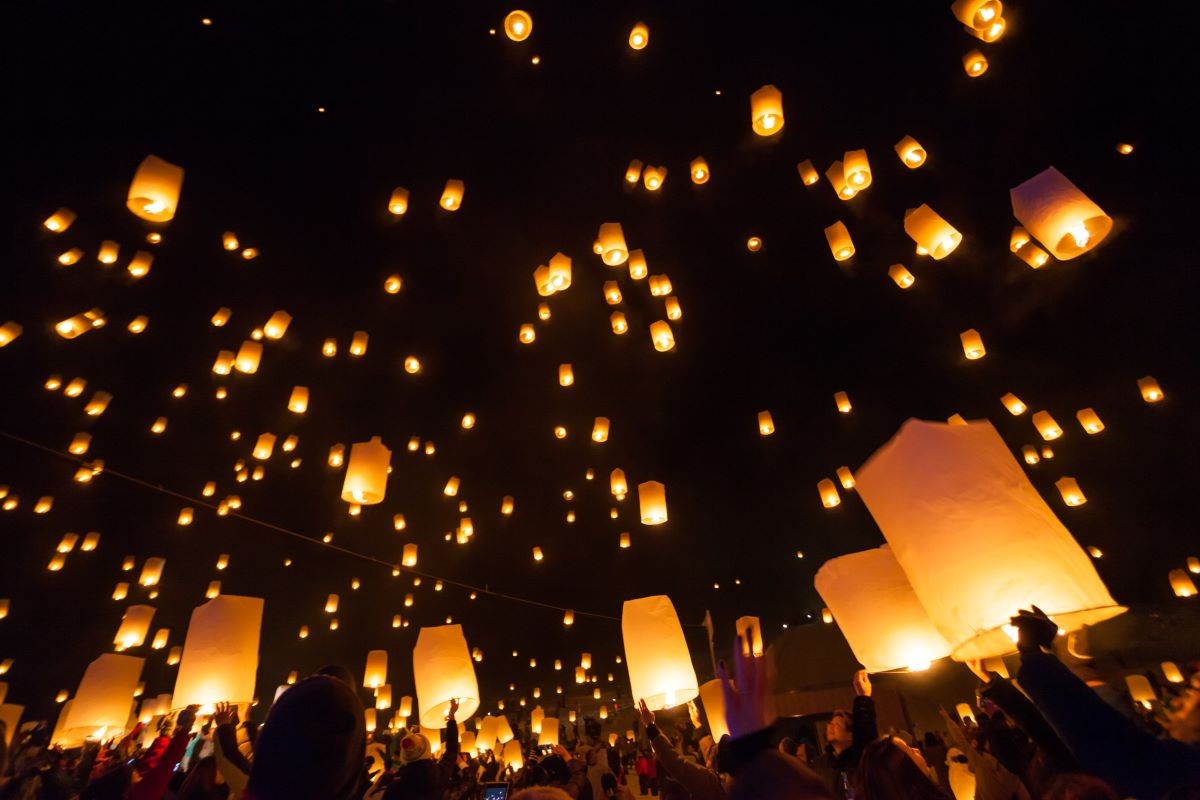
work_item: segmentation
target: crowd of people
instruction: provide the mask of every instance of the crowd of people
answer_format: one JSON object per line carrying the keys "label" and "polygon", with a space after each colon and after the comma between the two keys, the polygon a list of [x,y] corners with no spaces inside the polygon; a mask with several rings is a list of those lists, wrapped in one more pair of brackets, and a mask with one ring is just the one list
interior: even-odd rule
{"label": "crowd of people", "polygon": [[851,710],[835,712],[825,728],[825,750],[777,736],[765,659],[748,655],[735,643],[733,676],[720,664],[729,734],[714,742],[693,713],[693,727],[665,731],[643,701],[639,705],[643,737],[611,746],[590,725],[567,747],[540,748],[530,740],[518,765],[488,749],[467,752],[460,747],[456,703],[451,703],[438,752],[420,728],[368,732],[353,676],[343,667],[329,667],[296,684],[277,699],[261,728],[239,721],[236,708],[223,704],[196,730],[197,707],[186,708],[145,739],[140,726],[123,738],[66,751],[52,745],[46,726],[19,733],[9,748],[0,722],[0,800],[474,800],[502,796],[516,800],[628,800],[647,795],[673,800],[808,798],[819,800],[1111,800],[1122,798],[1189,800],[1200,797],[1200,682],[1184,686],[1156,726],[1129,708],[1119,708],[1070,671],[1052,652],[1058,627],[1037,609],[1014,616],[1021,664],[1016,683],[970,663],[980,680],[978,719],[965,722],[943,712],[944,734],[928,730],[919,740],[906,731],[879,734],[869,677],[862,671],[854,676],[855,699]]}

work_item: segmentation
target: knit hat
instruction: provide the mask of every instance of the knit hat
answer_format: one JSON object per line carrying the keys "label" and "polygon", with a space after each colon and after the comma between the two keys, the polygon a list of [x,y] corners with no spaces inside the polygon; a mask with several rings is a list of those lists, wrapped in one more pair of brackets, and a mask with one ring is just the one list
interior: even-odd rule
{"label": "knit hat", "polygon": [[400,739],[398,756],[402,764],[409,764],[424,759],[432,759],[432,752],[429,741],[425,736],[419,733],[408,732]]}

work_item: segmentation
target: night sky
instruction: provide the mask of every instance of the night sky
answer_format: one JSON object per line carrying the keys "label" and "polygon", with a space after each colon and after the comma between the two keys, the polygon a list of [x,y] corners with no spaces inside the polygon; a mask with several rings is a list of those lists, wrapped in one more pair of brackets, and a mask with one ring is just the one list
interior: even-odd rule
{"label": "night sky", "polygon": [[[1096,568],[1122,604],[1168,602],[1167,572],[1200,550],[1189,505],[1197,473],[1195,271],[1186,169],[1173,160],[1187,132],[1159,130],[1184,53],[1164,51],[1160,28],[1129,3],[1015,2],[1004,7],[1009,30],[995,45],[968,37],[945,4],[531,3],[533,36],[518,44],[502,35],[507,5],[372,2],[23,4],[5,18],[3,275],[0,320],[21,322],[25,334],[0,351],[0,477],[21,505],[0,515],[0,593],[13,607],[0,626],[0,660],[13,657],[8,698],[43,716],[111,641],[126,603],[110,600],[116,581],[131,581],[130,603],[145,599],[121,558],[166,557],[155,622],[178,646],[208,584],[267,599],[257,691],[266,701],[288,673],[339,660],[360,673],[367,649],[388,648],[394,696],[412,693],[410,655],[419,626],[458,621],[478,648],[483,708],[566,683],[584,650],[625,696],[619,621],[622,600],[665,592],[690,624],[712,610],[721,650],[737,615],[760,614],[767,636],[820,615],[811,577],[826,559],[882,543],[876,524],[851,490],[836,509],[823,509],[815,485],[843,464],[855,469],[907,419],[990,418],[1012,448],[1043,443],[1026,415],[1012,417],[998,401],[1006,391],[1055,416],[1067,433],[1029,477],[1081,544],[1105,551]],[[1013,218],[1007,190],[1053,164],[1116,220],[1113,233],[1091,253],[1034,271],[1007,250]],[[590,251],[599,224],[612,220],[672,284],[683,310],[673,352],[654,352],[647,326],[664,315],[662,300]],[[327,450],[378,435],[394,450],[386,501],[349,518]],[[110,469],[197,499],[206,480],[243,499],[243,514],[310,537],[305,541],[109,475],[75,484],[76,463],[7,438],[12,434],[62,452],[79,430]],[[151,152],[187,170],[177,215],[168,225],[148,225],[124,208],[133,170]],[[283,340],[268,343],[257,374],[214,376],[210,365],[280,308],[295,317]],[[914,255],[902,212],[926,202],[965,234],[962,245],[942,262]],[[855,148],[867,149],[875,182],[852,201],[839,201],[826,180],[805,188],[795,164],[810,158],[820,172]],[[264,432],[299,435],[297,470],[277,447],[262,481],[235,482],[233,466]],[[553,317],[539,322],[532,271],[559,250],[573,258],[573,286],[548,300]],[[766,82],[783,91],[786,129],[769,140],[751,133],[748,96]],[[638,523],[636,483],[665,482],[671,521],[654,529]],[[422,583],[318,542],[329,531],[336,546],[395,564],[405,543],[419,543]],[[96,552],[72,552],[60,573],[45,568],[66,531],[103,534]],[[109,324],[68,342],[53,324],[97,306]],[[670,169],[659,193],[623,181],[632,158]],[[858,249],[852,261],[834,262],[821,229],[844,220]],[[146,645],[147,694],[172,691],[175,670]],[[630,333],[613,335],[601,285],[618,279]],[[891,147],[908,133],[930,153],[921,169],[905,169]],[[455,582],[577,610],[574,628],[564,629],[561,611],[470,592]],[[476,533],[467,546],[444,541],[460,520],[456,500],[466,500]],[[1064,474],[1078,479],[1089,502],[1067,509],[1053,484]],[[466,182],[461,210],[446,213],[437,201],[447,178]],[[88,380],[80,399],[42,388],[49,375]],[[958,339],[968,327],[983,334],[987,357],[967,362]],[[152,272],[135,282],[123,268],[136,249],[154,253]],[[985,75],[969,79],[960,58],[978,46],[991,62]],[[79,219],[58,236],[40,225],[60,205]],[[252,262],[221,249],[224,230],[261,252]],[[709,672],[703,629],[688,628],[698,673]],[[633,494],[615,504],[607,475],[623,467]],[[1074,418],[1092,406],[1108,427],[1087,437]],[[1135,381],[1157,377],[1167,399],[1144,404]],[[312,390],[307,415],[286,411],[295,384]],[[626,38],[637,20],[649,25],[650,46],[633,52]],[[702,155],[712,168],[707,185],[692,185],[687,164]],[[95,389],[115,397],[98,419],[82,412]],[[408,214],[387,213],[393,187],[410,189]],[[122,245],[113,268],[95,260],[101,239]],[[899,261],[917,277],[904,292],[886,274]],[[339,631],[328,632],[324,600],[340,594]],[[613,420],[607,443],[589,440],[594,416]],[[346,355],[354,330],[371,334],[365,357]],[[410,436],[437,444],[434,457],[405,450]],[[777,433],[761,438],[755,418],[770,409]],[[86,254],[71,268],[55,261],[70,246]],[[573,364],[575,386],[557,385],[561,362]],[[536,343],[518,343],[520,324],[536,323]],[[847,391],[854,411],[839,415],[833,392]],[[208,322],[221,305],[234,311],[223,329]],[[454,501],[440,491],[451,475],[463,483]],[[175,525],[183,505],[197,508],[191,527]],[[41,495],[55,496],[50,514],[31,513]],[[150,317],[144,334],[125,330],[137,314]],[[404,278],[398,295],[382,290],[390,273]],[[515,496],[515,515],[498,514],[502,496]],[[326,337],[339,341],[335,359],[320,355]],[[402,369],[408,354],[424,363],[417,376]]]}

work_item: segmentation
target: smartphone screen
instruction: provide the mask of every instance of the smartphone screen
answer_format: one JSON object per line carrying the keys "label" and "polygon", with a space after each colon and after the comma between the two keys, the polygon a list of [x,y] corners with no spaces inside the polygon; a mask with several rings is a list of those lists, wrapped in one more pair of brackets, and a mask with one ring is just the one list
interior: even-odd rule
{"label": "smartphone screen", "polygon": [[506,783],[489,783],[485,785],[483,796],[483,800],[506,800],[509,792],[509,785]]}

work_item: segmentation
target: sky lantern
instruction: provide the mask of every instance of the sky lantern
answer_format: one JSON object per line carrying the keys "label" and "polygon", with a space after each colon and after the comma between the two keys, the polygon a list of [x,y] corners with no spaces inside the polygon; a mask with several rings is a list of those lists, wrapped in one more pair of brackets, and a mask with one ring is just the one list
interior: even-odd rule
{"label": "sky lantern", "polygon": [[857,489],[933,623],[952,646],[954,659],[987,658],[1013,651],[1014,643],[1004,629],[1016,611],[1034,604],[1043,609],[1066,632],[1116,616],[1126,610],[1114,602],[1085,552],[1037,493],[993,426],[985,420],[958,426],[910,420],[856,472]]}
{"label": "sky lantern", "polygon": [[1038,269],[1045,265],[1049,260],[1049,254],[1035,243],[1031,241],[1027,241],[1017,249],[1016,255],[1034,269]]}
{"label": "sky lantern", "polygon": [[871,673],[903,669],[920,671],[928,668],[932,662],[950,655],[951,646],[936,628],[889,547],[885,545],[879,548],[842,556],[826,562],[815,575],[815,588],[832,613],[858,661]]}
{"label": "sky lantern", "polygon": [[393,295],[399,293],[402,287],[403,283],[401,276],[398,274],[391,274],[385,279],[384,286],[385,292]]}
{"label": "sky lantern", "polygon": [[418,545],[414,543],[409,543],[404,546],[402,556],[402,566],[410,568],[415,567],[418,561]]}
{"label": "sky lantern", "polygon": [[533,25],[531,14],[520,9],[509,12],[506,16],[503,25],[506,36],[512,41],[521,42],[528,38],[531,33]]}
{"label": "sky lantern", "polygon": [[348,351],[351,356],[360,357],[365,354],[368,346],[369,336],[367,332],[363,331],[354,331]]}
{"label": "sky lantern", "polygon": [[811,160],[807,159],[797,164],[797,171],[804,185],[809,186],[813,185],[819,181],[819,174],[815,168]]}
{"label": "sky lantern", "polygon": [[1010,190],[1010,197],[1014,216],[1053,256],[1061,260],[1070,260],[1093,248],[1103,240],[1112,229],[1113,220],[1059,171],[1052,166]]}
{"label": "sky lantern", "polygon": [[619,500],[623,499],[628,494],[628,486],[625,474],[623,470],[619,468],[615,468],[610,475],[610,489],[612,494]]}
{"label": "sky lantern", "polygon": [[171,704],[173,710],[195,704],[208,714],[217,702],[248,704],[253,702],[264,601],[260,598],[221,594],[193,610],[184,644]]}
{"label": "sky lantern", "polygon": [[847,393],[844,391],[839,391],[834,393],[834,398],[836,407],[839,412],[845,414],[850,413],[852,406]]}
{"label": "sky lantern", "polygon": [[57,258],[58,263],[63,266],[72,266],[77,263],[82,258],[84,253],[82,249],[78,248],[72,248],[60,254]]}
{"label": "sky lantern", "polygon": [[1197,589],[1194,582],[1185,570],[1181,569],[1174,569],[1169,572],[1168,578],[1172,589],[1176,597],[1191,597],[1197,595]]}
{"label": "sky lantern", "polygon": [[325,612],[331,614],[337,612],[339,601],[339,595],[331,593],[329,594],[324,608]]}
{"label": "sky lantern", "polygon": [[365,670],[364,684],[365,688],[375,689],[386,684],[387,680],[387,650],[370,650],[367,655]]}
{"label": "sky lantern", "polygon": [[622,303],[622,295],[617,281],[612,280],[603,282],[603,290],[606,303],[610,305],[616,305]]}
{"label": "sky lantern", "polygon": [[20,336],[23,331],[23,326],[14,321],[10,320],[0,326],[0,347],[3,347],[11,343]]}
{"label": "sky lantern", "polygon": [[625,334],[628,330],[628,324],[624,313],[620,311],[614,311],[609,317],[611,329],[614,334],[621,335]]}
{"label": "sky lantern", "polygon": [[629,250],[628,257],[628,266],[630,278],[634,280],[642,280],[648,276],[648,266],[643,251],[640,249]]}
{"label": "sky lantern", "polygon": [[622,630],[625,657],[631,688],[631,694],[635,701],[644,700],[649,710],[656,711],[681,705],[696,697],[700,690],[686,641],[674,606],[668,596],[660,595],[624,601],[622,613]]}
{"label": "sky lantern", "polygon": [[665,485],[656,481],[649,481],[638,484],[640,515],[642,524],[650,526],[663,524],[668,521],[668,511],[666,497]]}
{"label": "sky lantern", "polygon": [[562,291],[570,288],[572,281],[571,258],[558,251],[550,260],[548,268],[549,281],[555,292]]}
{"label": "sky lantern", "polygon": [[1024,445],[1022,448],[1022,456],[1025,463],[1032,466],[1038,464],[1041,460],[1037,450],[1033,445]]}
{"label": "sky lantern", "polygon": [[52,233],[61,233],[68,229],[77,217],[77,213],[66,207],[61,207],[50,216],[43,221],[43,226]]}
{"label": "sky lantern", "polygon": [[558,373],[558,377],[559,385],[565,387],[570,386],[574,384],[574,377],[572,365],[568,363],[559,364]]}
{"label": "sky lantern", "polygon": [[761,87],[752,94],[750,98],[752,129],[759,136],[772,136],[780,132],[784,126],[784,117],[782,105],[782,93],[774,85],[768,84]]}
{"label": "sky lantern", "polygon": [[534,546],[532,549],[532,557],[535,562],[541,562],[544,558],[544,554],[540,546]]}
{"label": "sky lantern", "polygon": [[635,158],[630,161],[625,174],[625,180],[631,184],[635,184],[640,180],[643,167],[643,162]]}
{"label": "sky lantern", "polygon": [[456,698],[459,706],[458,717],[465,720],[474,715],[480,705],[479,691],[473,664],[461,626],[456,624],[421,628],[413,652],[413,675],[419,709],[419,721],[422,727],[437,729],[444,727],[451,700]]}
{"label": "sky lantern", "polygon": [[135,694],[144,665],[144,658],[106,653],[93,660],[87,667],[75,693],[69,710],[63,709],[67,715],[64,730],[87,729],[89,734],[101,729],[111,734],[126,730],[130,714],[131,699]]}
{"label": "sky lantern", "polygon": [[262,347],[260,343],[250,340],[244,340],[235,357],[233,366],[240,372],[250,374],[257,372],[261,359]]}
{"label": "sky lantern", "polygon": [[263,327],[263,334],[267,339],[278,340],[283,337],[293,317],[287,312],[283,310],[277,310],[270,317]]}
{"label": "sky lantern", "polygon": [[[375,699],[374,708],[377,710],[386,710],[391,708],[392,702],[392,692],[390,684],[385,684],[378,686],[375,690]],[[377,651],[381,653],[386,651]]]}
{"label": "sky lantern", "polygon": [[456,179],[449,179],[446,183],[441,196],[439,203],[442,208],[449,211],[457,211],[461,205],[465,188],[464,181]]}
{"label": "sky lantern", "polygon": [[536,339],[536,331],[533,324],[529,323],[524,323],[519,327],[518,340],[523,344],[532,344]]}
{"label": "sky lantern", "polygon": [[647,25],[643,22],[639,21],[633,27],[630,33],[628,41],[630,48],[639,51],[645,48],[649,41],[649,33]]}
{"label": "sky lantern", "polygon": [[552,296],[556,291],[555,287],[551,280],[549,266],[545,265],[540,265],[533,271],[533,278],[536,290],[539,296],[546,297]]}
{"label": "sky lantern", "polygon": [[715,742],[720,742],[729,732],[726,720],[724,697],[724,692],[721,679],[717,678],[703,684],[698,688],[710,732]]}
{"label": "sky lantern", "polygon": [[917,208],[906,210],[904,218],[904,229],[917,245],[924,250],[935,260],[940,260],[955,250],[962,241],[962,234],[927,205],[923,204]]}
{"label": "sky lantern", "polygon": [[984,356],[986,352],[981,336],[978,331],[972,328],[960,333],[960,338],[965,357],[969,360],[978,360]]}
{"label": "sky lantern", "polygon": [[915,276],[902,264],[897,263],[890,266],[888,272],[888,276],[902,289],[910,288],[915,282]]}
{"label": "sky lantern", "polygon": [[671,296],[664,299],[664,309],[669,320],[673,321],[682,318],[682,310],[678,298]]}
{"label": "sky lantern", "polygon": [[447,481],[443,490],[443,494],[448,497],[453,497],[457,495],[460,485],[460,479],[455,476],[451,476]]}
{"label": "sky lantern", "polygon": [[277,438],[273,433],[262,433],[258,438],[252,453],[254,458],[260,460],[266,460],[271,457]]}
{"label": "sky lantern", "polygon": [[377,504],[383,501],[385,494],[391,454],[390,449],[383,445],[380,437],[376,436],[365,442],[360,442],[352,444],[341,495],[343,501],[367,505]]}
{"label": "sky lantern", "polygon": [[650,326],[650,335],[655,349],[659,352],[666,352],[671,350],[675,347],[675,342],[672,330],[667,322],[663,320],[654,321]]}
{"label": "sky lantern", "polygon": [[157,650],[166,648],[169,638],[170,630],[166,628],[161,628],[156,633],[152,641],[151,648]]}
{"label": "sky lantern", "polygon": [[702,157],[697,157],[691,161],[689,166],[692,182],[697,185],[701,185],[707,183],[710,177],[710,171],[706,160]]}
{"label": "sky lantern", "polygon": [[175,216],[185,170],[154,155],[149,155],[139,165],[134,175],[128,191],[127,200],[127,208],[138,217],[151,222],[168,222]]}
{"label": "sky lantern", "polygon": [[1061,428],[1051,415],[1047,411],[1043,410],[1033,414],[1031,420],[1037,430],[1044,440],[1051,441],[1062,436],[1063,432]]}
{"label": "sky lantern", "polygon": [[662,186],[665,181],[668,171],[665,166],[655,166],[647,165],[643,172],[643,184],[648,191],[658,191]]}
{"label": "sky lantern", "polygon": [[160,557],[152,557],[146,559],[139,577],[139,584],[147,587],[157,585],[160,581],[165,564],[165,559]]}
{"label": "sky lantern", "polygon": [[1016,416],[1023,414],[1027,409],[1026,404],[1019,399],[1016,395],[1010,392],[1003,395],[1000,399],[1005,408],[1013,415]]}
{"label": "sky lantern", "polygon": [[743,655],[763,656],[764,652],[760,618],[753,616],[744,616],[738,618],[735,622],[736,635],[742,639],[742,649]]}
{"label": "sky lantern", "polygon": [[845,179],[844,166],[842,160],[837,160],[827,169],[825,175],[838,197],[843,200],[848,200],[856,196],[858,190],[854,187],[848,184]]}
{"label": "sky lantern", "polygon": [[145,641],[156,610],[152,607],[147,605],[135,605],[127,607],[123,615],[118,630],[114,639],[114,644],[120,649],[126,649],[141,646]]}
{"label": "sky lantern", "polygon": [[309,399],[309,391],[308,387],[297,385],[293,387],[288,402],[288,410],[295,414],[303,414],[307,411]]}
{"label": "sky lantern", "polygon": [[1185,682],[1185,678],[1181,670],[1174,662],[1167,661],[1161,663],[1160,667],[1165,679],[1170,683],[1180,684]]}
{"label": "sky lantern", "polygon": [[1102,431],[1106,428],[1098,415],[1092,408],[1084,408],[1076,412],[1077,419],[1085,431],[1088,435],[1093,435]]}
{"label": "sky lantern", "polygon": [[659,275],[650,275],[648,283],[652,297],[664,297],[670,295],[673,290],[669,277],[665,274]]}
{"label": "sky lantern", "polygon": [[210,321],[213,327],[224,327],[228,322],[233,312],[227,307],[221,307],[215,312]]}
{"label": "sky lantern", "polygon": [[973,78],[984,74],[987,70],[989,65],[987,60],[983,53],[977,49],[973,49],[964,55],[962,59],[963,67],[968,76]]}
{"label": "sky lantern", "polygon": [[409,199],[409,190],[403,187],[396,187],[391,194],[388,205],[388,209],[391,214],[398,216],[402,216],[407,212]]}
{"label": "sky lantern", "polygon": [[836,261],[845,261],[854,255],[855,249],[848,230],[843,222],[839,221],[823,229],[832,254]]}
{"label": "sky lantern", "polygon": [[594,427],[591,435],[592,441],[599,443],[606,442],[609,436],[610,424],[610,419],[603,417],[596,417],[594,421]]}
{"label": "sky lantern", "polygon": [[1009,246],[1011,252],[1016,253],[1030,240],[1029,234],[1023,226],[1014,226],[1011,232]]}
{"label": "sky lantern", "polygon": [[955,17],[965,26],[977,30],[985,30],[997,19],[1002,16],[1002,4],[1000,0],[956,0],[951,6],[951,10]]}
{"label": "sky lantern", "polygon": [[847,490],[851,490],[856,486],[852,471],[846,466],[839,466],[835,472],[842,487]]}
{"label": "sky lantern", "polygon": [[1156,379],[1150,376],[1141,377],[1137,382],[1138,388],[1144,401],[1151,404],[1159,402],[1163,399],[1164,394]]}
{"label": "sky lantern", "polygon": [[981,30],[966,26],[964,28],[969,34],[985,42],[990,43],[997,41],[1003,34],[1006,29],[1006,20],[1002,17],[998,17],[985,28]]}
{"label": "sky lantern", "polygon": [[1055,482],[1055,486],[1059,491],[1066,505],[1071,506],[1078,506],[1087,502],[1086,498],[1074,477],[1063,477]]}
{"label": "sky lantern", "polygon": [[758,429],[761,436],[767,436],[772,435],[775,431],[775,427],[770,410],[759,411],[757,417]]}
{"label": "sky lantern", "polygon": [[912,170],[925,164],[927,154],[925,150],[916,139],[906,134],[893,148],[904,165]]}
{"label": "sky lantern", "polygon": [[513,496],[505,496],[502,500],[500,514],[507,516],[509,516],[513,514],[515,502]]}
{"label": "sky lantern", "polygon": [[858,192],[869,187],[872,181],[871,171],[866,151],[862,149],[846,151],[843,157],[843,170],[846,183]]}
{"label": "sky lantern", "polygon": [[841,504],[841,500],[834,483],[831,479],[825,478],[818,482],[817,488],[822,504],[826,508],[833,508]]}

